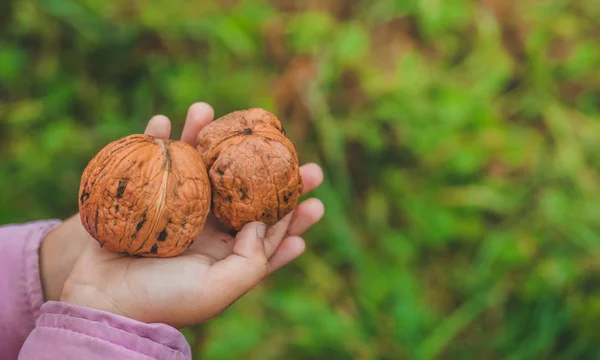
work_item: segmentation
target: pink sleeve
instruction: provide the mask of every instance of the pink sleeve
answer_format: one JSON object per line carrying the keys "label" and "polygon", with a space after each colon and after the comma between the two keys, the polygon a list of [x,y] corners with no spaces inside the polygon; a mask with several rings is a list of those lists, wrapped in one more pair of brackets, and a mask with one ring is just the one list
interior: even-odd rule
{"label": "pink sleeve", "polygon": [[46,302],[41,309],[41,314],[35,328],[25,342],[19,356],[18,360],[76,359],[97,360],[116,359],[114,360],[191,360],[191,353],[189,345],[181,333],[174,328],[164,324],[146,324],[110,313],[60,302]]}
{"label": "pink sleeve", "polygon": [[0,227],[0,340],[0,354],[7,359],[16,359],[20,349],[27,336],[34,328],[36,319],[39,314],[39,310],[44,300],[40,281],[38,251],[41,242],[49,231],[60,224],[60,221],[41,221],[16,225],[7,225]]}
{"label": "pink sleeve", "polygon": [[160,324],[146,324],[112,314],[59,302],[44,302],[39,271],[39,247],[48,232],[61,223],[60,221],[40,221],[16,225],[0,226],[0,358],[9,360],[16,359],[68,359],[79,358],[92,360],[99,359],[129,359],[186,360],[191,359],[190,347],[181,333],[168,325]]}

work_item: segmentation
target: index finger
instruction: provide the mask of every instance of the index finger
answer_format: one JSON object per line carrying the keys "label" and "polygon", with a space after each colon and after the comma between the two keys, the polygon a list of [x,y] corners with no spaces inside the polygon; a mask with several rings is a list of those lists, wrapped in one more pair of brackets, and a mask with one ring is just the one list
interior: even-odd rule
{"label": "index finger", "polygon": [[144,132],[144,134],[153,136],[159,138],[164,139],[168,139],[170,135],[171,129],[171,122],[166,116],[162,115],[155,115],[150,119]]}
{"label": "index finger", "polygon": [[191,105],[187,113],[186,119],[182,133],[181,140],[196,148],[198,134],[203,127],[213,121],[214,115],[214,110],[209,104],[202,102],[198,102]]}

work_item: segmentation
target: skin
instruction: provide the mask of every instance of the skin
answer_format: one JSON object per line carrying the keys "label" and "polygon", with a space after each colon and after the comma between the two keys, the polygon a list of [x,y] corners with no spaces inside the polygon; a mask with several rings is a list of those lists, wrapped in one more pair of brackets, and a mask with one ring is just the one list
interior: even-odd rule
{"label": "skin", "polygon": [[[216,316],[259,283],[266,276],[292,261],[302,254],[306,246],[301,235],[322,218],[325,208],[320,200],[313,198],[301,202],[294,211],[270,228],[258,222],[248,224],[234,237],[224,232],[214,217],[210,216],[200,236],[184,255],[171,259],[136,258],[102,249],[96,241],[85,231],[77,214],[68,219],[60,226],[48,234],[40,249],[40,268],[45,300],[58,300],[110,312],[144,322],[160,322],[179,328],[196,324]],[[181,139],[194,147],[199,130],[214,119],[214,110],[207,103],[195,103],[189,108]],[[304,194],[308,193],[320,185],[324,175],[317,164],[305,164],[300,169],[304,184]],[[166,116],[158,115],[149,120],[145,133],[162,138],[170,138],[171,124]]]}

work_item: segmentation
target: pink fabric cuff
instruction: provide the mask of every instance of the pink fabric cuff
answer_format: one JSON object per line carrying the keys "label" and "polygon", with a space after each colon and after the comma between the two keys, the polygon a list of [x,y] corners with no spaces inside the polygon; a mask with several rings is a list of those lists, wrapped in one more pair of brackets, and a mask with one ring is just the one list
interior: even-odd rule
{"label": "pink fabric cuff", "polygon": [[41,305],[44,301],[40,277],[39,262],[39,247],[47,233],[63,222],[55,220],[0,226],[0,271],[2,275],[0,279],[0,335],[2,339],[0,343],[0,357],[5,356],[9,359],[15,359],[20,347],[30,331],[34,328],[36,319],[39,315]]}
{"label": "pink fabric cuff", "polygon": [[163,324],[149,324],[140,322],[111,313],[62,302],[48,301],[41,308],[41,313],[35,329],[26,341],[20,358],[29,359],[31,355],[35,354],[35,359],[42,355],[42,349],[48,346],[64,356],[77,355],[66,349],[79,349],[78,353],[88,359],[104,358],[133,359],[190,360],[191,356],[191,350],[185,338],[176,328]]}

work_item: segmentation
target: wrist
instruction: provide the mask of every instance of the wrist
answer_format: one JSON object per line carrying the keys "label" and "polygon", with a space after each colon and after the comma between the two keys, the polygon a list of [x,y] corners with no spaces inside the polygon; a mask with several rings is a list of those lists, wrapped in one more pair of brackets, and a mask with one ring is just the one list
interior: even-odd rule
{"label": "wrist", "polygon": [[87,233],[81,224],[78,213],[65,221],[46,235],[45,239],[42,241],[39,252],[40,276],[45,301],[59,301],[65,283],[72,270],[74,265],[85,245],[91,238]]}
{"label": "wrist", "polygon": [[78,284],[74,284],[67,280],[59,297],[59,301],[62,302],[112,313],[118,315],[127,317],[127,315],[107,296],[96,288],[90,285]]}

